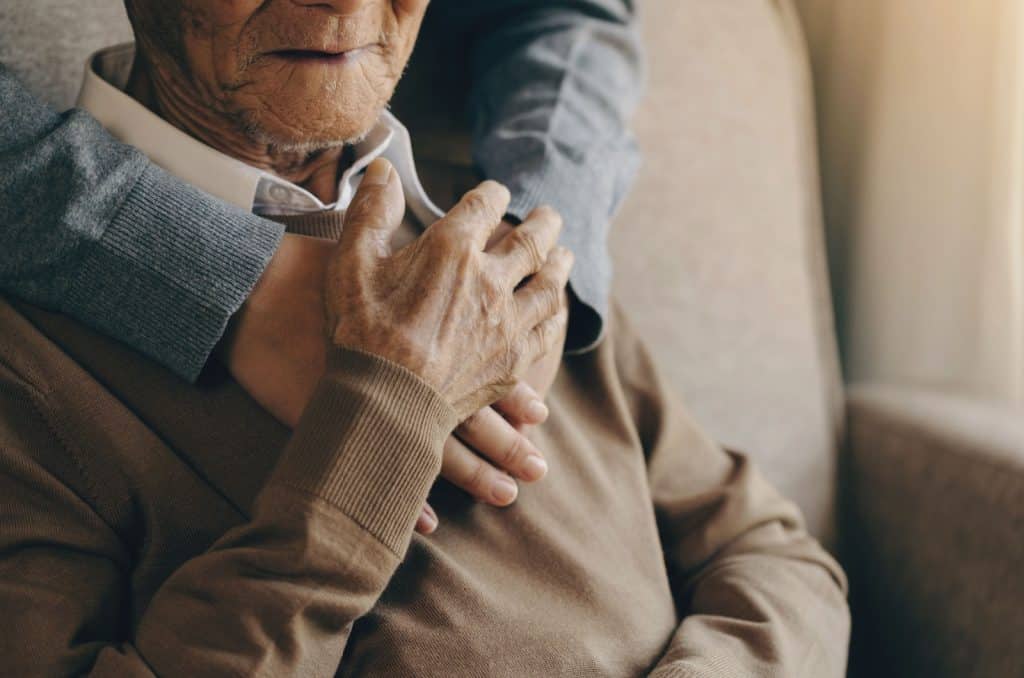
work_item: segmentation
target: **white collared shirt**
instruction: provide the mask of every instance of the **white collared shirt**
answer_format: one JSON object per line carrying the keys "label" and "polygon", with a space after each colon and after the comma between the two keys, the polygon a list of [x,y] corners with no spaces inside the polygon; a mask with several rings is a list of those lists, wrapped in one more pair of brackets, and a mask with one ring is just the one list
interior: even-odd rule
{"label": "white collared shirt", "polygon": [[384,111],[374,128],[354,148],[356,161],[340,176],[337,202],[327,205],[304,188],[264,170],[250,166],[210,147],[175,127],[152,112],[125,92],[135,52],[134,44],[129,43],[100,50],[87,61],[83,83],[76,105],[89,113],[116,138],[139,149],[158,166],[199,189],[243,209],[265,216],[347,209],[362,179],[364,169],[377,157],[384,157],[392,163],[401,179],[408,207],[422,225],[429,225],[444,214],[426,194],[417,175],[409,132],[390,112]]}

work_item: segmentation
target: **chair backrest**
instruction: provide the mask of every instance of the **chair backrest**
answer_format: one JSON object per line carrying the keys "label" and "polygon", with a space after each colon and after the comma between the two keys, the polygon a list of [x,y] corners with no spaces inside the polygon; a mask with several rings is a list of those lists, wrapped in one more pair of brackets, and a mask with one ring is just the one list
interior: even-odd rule
{"label": "chair backrest", "polygon": [[[649,95],[635,122],[647,160],[635,190],[619,218],[613,238],[618,295],[648,339],[663,368],[698,417],[724,444],[750,453],[782,489],[801,504],[815,533],[829,538],[834,502],[836,448],[842,404],[830,298],[826,279],[811,94],[802,37],[789,0],[651,0],[641,3],[650,65]],[[85,54],[100,46],[130,37],[120,0],[6,0],[0,12],[0,58],[21,73],[28,83],[57,105],[68,106],[77,90]],[[465,141],[450,107],[432,119],[420,105],[420,121],[410,121],[419,155],[447,162],[466,162]],[[437,102],[438,74],[453,70],[432,63],[427,34],[413,59],[428,68],[413,67],[399,91],[397,109],[424,83]]]}
{"label": "chair backrest", "polygon": [[122,0],[3,0],[0,4],[0,61],[13,70],[39,96],[60,110],[73,106],[82,78],[83,64],[90,53],[102,46],[128,41],[132,35]]}
{"label": "chair backrest", "polygon": [[650,69],[649,96],[634,125],[645,152],[645,165],[637,186],[619,218],[613,236],[618,296],[626,303],[668,373],[696,415],[722,443],[753,455],[774,483],[801,504],[813,531],[828,540],[832,537],[837,453],[843,402],[824,250],[811,85],[800,27],[789,0],[652,0],[642,4]]}

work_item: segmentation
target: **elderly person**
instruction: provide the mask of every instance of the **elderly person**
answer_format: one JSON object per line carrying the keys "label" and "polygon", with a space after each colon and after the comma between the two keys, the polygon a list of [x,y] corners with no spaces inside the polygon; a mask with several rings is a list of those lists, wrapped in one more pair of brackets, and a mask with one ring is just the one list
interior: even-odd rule
{"label": "elderly person", "polygon": [[[261,202],[230,201],[192,189],[130,146],[117,142],[82,108],[58,116],[30,96],[0,64],[0,191],[0,291],[73,318],[126,344],[192,382],[200,376],[231,319],[233,350],[223,355],[225,366],[250,395],[286,424],[294,426],[323,368],[319,304],[314,299],[303,314],[295,313],[294,298],[315,298],[317,290],[300,290],[327,254],[306,252],[295,264],[300,237],[259,216],[274,206]],[[566,218],[562,241],[579,253],[570,284],[571,308],[566,352],[589,351],[600,339],[607,314],[610,273],[605,241],[609,220],[633,175],[638,155],[624,122],[639,93],[640,63],[631,2],[624,0],[435,0],[426,43],[452,45],[445,67],[468,80],[470,122],[476,130],[475,157],[482,176],[508,184],[513,196],[506,219],[514,223],[543,201],[553,204]],[[472,431],[462,426],[445,443],[443,475],[482,501],[503,507],[514,499],[515,482],[537,481],[541,474],[503,463],[511,451],[531,445],[522,433],[545,418],[544,381],[529,373],[509,396],[477,414]],[[426,506],[419,529],[429,532],[437,518]],[[295,294],[267,296],[289,280]],[[13,55],[0,36],[0,60]],[[279,285],[257,285],[261,277]]]}
{"label": "elderly person", "polygon": [[[531,435],[551,467],[546,482],[526,488],[515,505],[502,511],[469,501],[450,485],[440,484],[431,496],[443,526],[431,537],[413,534],[417,515],[443,464],[443,442],[457,423],[500,398],[525,371],[564,341],[570,254],[555,245],[561,221],[551,209],[537,209],[514,231],[499,228],[511,195],[497,183],[485,182],[443,214],[419,183],[404,127],[383,110],[408,58],[425,10],[426,0],[244,0],[210,3],[133,0],[128,3],[138,50],[114,47],[94,59],[79,102],[115,134],[146,152],[199,160],[174,169],[197,188],[243,202],[256,200],[302,238],[296,258],[328,251],[316,301],[324,307],[324,371],[293,432],[269,415],[221,368],[192,386],[148,360],[68,319],[22,304],[0,303],[0,503],[0,606],[7,620],[0,662],[11,675],[610,675],[843,675],[849,624],[842,571],[804,531],[797,510],[768,487],[744,457],[713,445],[667,391],[620,313],[595,351],[562,359],[549,399],[550,418]],[[295,291],[269,279],[269,297]],[[313,197],[324,209],[303,211],[294,206]],[[526,466],[538,458],[524,447],[515,461]]]}

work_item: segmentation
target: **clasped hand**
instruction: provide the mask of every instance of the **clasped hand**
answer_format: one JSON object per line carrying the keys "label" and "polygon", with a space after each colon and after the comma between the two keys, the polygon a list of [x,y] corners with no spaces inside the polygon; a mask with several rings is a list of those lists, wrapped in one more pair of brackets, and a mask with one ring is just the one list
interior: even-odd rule
{"label": "clasped hand", "polygon": [[[345,232],[340,243],[287,234],[267,270],[232,324],[223,344],[228,369],[247,392],[276,418],[294,428],[323,373],[331,344],[355,347],[398,361],[443,392],[447,389],[465,418],[444,446],[441,475],[482,502],[504,507],[515,501],[518,481],[535,482],[548,472],[544,456],[527,437],[529,427],[543,423],[549,413],[543,401],[559,366],[567,318],[565,286],[572,259],[571,253],[555,246],[562,219],[552,209],[540,208],[515,229],[500,221],[510,201],[507,190],[491,181],[480,185],[420,238],[398,252],[391,252],[389,242],[405,211],[400,183],[386,160],[373,163],[346,217]],[[437,515],[425,504],[415,528],[426,534],[437,528]],[[490,343],[472,324],[487,315],[486,324],[494,326]],[[471,339],[453,356],[455,333]],[[516,296],[503,295],[495,281],[503,279]],[[487,374],[487,363],[507,373]],[[520,326],[508,324],[518,310]],[[387,266],[372,267],[373,262],[387,259]],[[506,308],[517,300],[519,308]]]}

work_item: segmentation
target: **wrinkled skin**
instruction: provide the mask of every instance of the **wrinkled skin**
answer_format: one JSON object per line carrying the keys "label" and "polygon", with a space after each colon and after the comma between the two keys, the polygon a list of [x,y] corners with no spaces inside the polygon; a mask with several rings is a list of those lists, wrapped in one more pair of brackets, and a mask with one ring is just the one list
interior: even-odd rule
{"label": "wrinkled skin", "polygon": [[[335,169],[341,147],[361,137],[370,129],[391,97],[412,50],[427,4],[426,0],[339,0],[321,3],[290,0],[127,0],[126,4],[137,38],[139,57],[131,89],[144,92],[141,98],[163,117],[218,150],[302,184],[309,178],[311,159],[315,167]],[[321,59],[291,59],[295,51],[348,52],[343,64],[324,63]]]}
{"label": "wrinkled skin", "polygon": [[[183,131],[224,153],[302,185],[327,203],[337,200],[337,178],[344,165],[343,148],[372,129],[391,96],[410,55],[428,0],[125,0],[137,39],[137,57],[128,90],[131,95]],[[296,424],[324,368],[323,280],[332,248],[331,243],[288,235],[242,310],[234,318],[222,349],[230,371],[251,396],[287,425]],[[507,393],[505,398],[471,413],[446,444],[441,474],[479,499],[501,507],[513,502],[518,492],[515,480],[530,482],[541,479],[548,470],[541,454],[524,434],[528,426],[542,423],[548,414],[541,401],[557,370],[564,330],[547,356],[533,367],[530,378],[536,389],[524,382],[491,384],[488,398]],[[440,262],[459,256],[457,242],[429,251]],[[427,506],[417,529],[431,531],[436,518]],[[493,304],[495,290],[481,287],[479,303]],[[491,237],[496,248],[515,232],[497,230]],[[482,357],[489,349],[483,345],[467,348]],[[457,333],[457,325],[449,325],[444,332]]]}
{"label": "wrinkled skin", "polygon": [[488,181],[467,194],[446,216],[427,229],[423,236],[396,252],[391,252],[390,239],[401,224],[404,206],[400,181],[386,160],[374,161],[348,212],[342,237],[329,267],[325,289],[328,333],[333,345],[353,348],[379,355],[406,367],[441,394],[462,420],[510,391],[519,376],[552,348],[564,332],[564,291],[572,264],[572,253],[556,245],[562,222],[554,211],[541,209],[492,249],[485,250],[489,238],[499,224],[510,197],[506,188]]}

